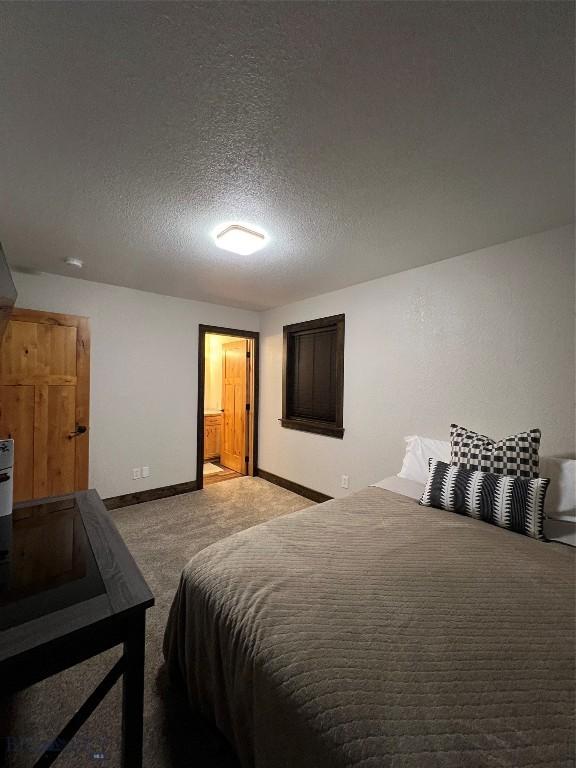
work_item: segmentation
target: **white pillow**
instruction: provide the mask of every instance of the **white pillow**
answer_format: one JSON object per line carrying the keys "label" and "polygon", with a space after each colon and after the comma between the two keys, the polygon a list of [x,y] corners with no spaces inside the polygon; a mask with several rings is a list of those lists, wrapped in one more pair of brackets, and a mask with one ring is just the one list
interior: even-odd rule
{"label": "white pillow", "polygon": [[551,457],[541,457],[540,462],[540,476],[550,479],[545,505],[545,513],[547,517],[576,522],[576,460],[572,459]]}
{"label": "white pillow", "polygon": [[433,458],[449,464],[451,455],[451,447],[449,441],[442,441],[414,435],[404,437],[406,445],[406,451],[401,470],[397,476],[406,479],[414,481],[419,483],[426,484],[429,472],[428,463],[429,458]]}
{"label": "white pillow", "polygon": [[544,522],[544,533],[546,538],[576,547],[576,459],[541,457],[540,462],[540,476],[550,478],[550,483],[546,497],[544,509],[546,518]]}

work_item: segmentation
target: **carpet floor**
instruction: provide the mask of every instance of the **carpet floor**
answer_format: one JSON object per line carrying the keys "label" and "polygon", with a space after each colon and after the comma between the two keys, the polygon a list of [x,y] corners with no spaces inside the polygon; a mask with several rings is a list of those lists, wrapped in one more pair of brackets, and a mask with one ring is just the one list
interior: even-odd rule
{"label": "carpet floor", "polygon": [[[243,477],[212,485],[202,491],[116,510],[111,514],[154,594],[156,603],[147,615],[144,733],[144,767],[152,768],[237,768],[237,761],[224,739],[209,724],[191,717],[183,700],[168,683],[163,669],[162,642],[167,616],[183,567],[193,555],[217,540],[275,517],[310,506],[312,502],[258,478]],[[4,764],[9,768],[27,768],[35,762],[43,745],[54,737],[106,673],[120,655],[120,648],[112,650],[55,676],[2,702],[0,735],[5,747]],[[98,765],[120,766],[121,687],[118,683],[58,759],[56,765],[68,768],[81,768]]]}

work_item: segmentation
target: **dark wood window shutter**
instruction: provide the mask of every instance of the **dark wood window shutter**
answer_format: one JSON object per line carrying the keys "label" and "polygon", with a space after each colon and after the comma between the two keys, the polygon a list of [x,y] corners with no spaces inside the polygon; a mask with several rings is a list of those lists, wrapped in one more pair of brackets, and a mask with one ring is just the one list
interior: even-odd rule
{"label": "dark wood window shutter", "polygon": [[284,427],[317,433],[341,438],[344,434],[343,421],[344,328],[344,314],[331,317],[284,326],[283,414],[281,421]]}

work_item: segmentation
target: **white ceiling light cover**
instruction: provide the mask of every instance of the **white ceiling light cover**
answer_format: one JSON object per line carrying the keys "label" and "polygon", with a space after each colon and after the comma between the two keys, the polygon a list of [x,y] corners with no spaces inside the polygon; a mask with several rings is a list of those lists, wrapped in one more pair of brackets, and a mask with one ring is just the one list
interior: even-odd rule
{"label": "white ceiling light cover", "polygon": [[264,232],[258,230],[239,223],[232,223],[218,228],[215,235],[215,241],[217,246],[225,250],[241,255],[249,255],[259,250],[265,246],[268,238]]}
{"label": "white ceiling light cover", "polygon": [[72,266],[76,268],[81,269],[84,265],[82,260],[78,258],[74,257],[67,257],[63,260],[68,266]]}

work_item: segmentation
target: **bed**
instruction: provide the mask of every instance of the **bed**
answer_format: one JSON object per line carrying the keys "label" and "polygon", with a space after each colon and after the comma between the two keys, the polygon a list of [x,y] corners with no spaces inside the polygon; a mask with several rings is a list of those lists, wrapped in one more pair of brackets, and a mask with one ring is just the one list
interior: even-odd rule
{"label": "bed", "polygon": [[415,485],[384,484],[267,522],[222,540],[196,555],[184,569],[166,629],[164,652],[169,671],[183,682],[192,709],[213,721],[234,746],[243,767],[274,768],[400,767],[409,768],[574,767],[574,599],[575,551],[565,545],[544,543],[466,517],[417,505]]}

